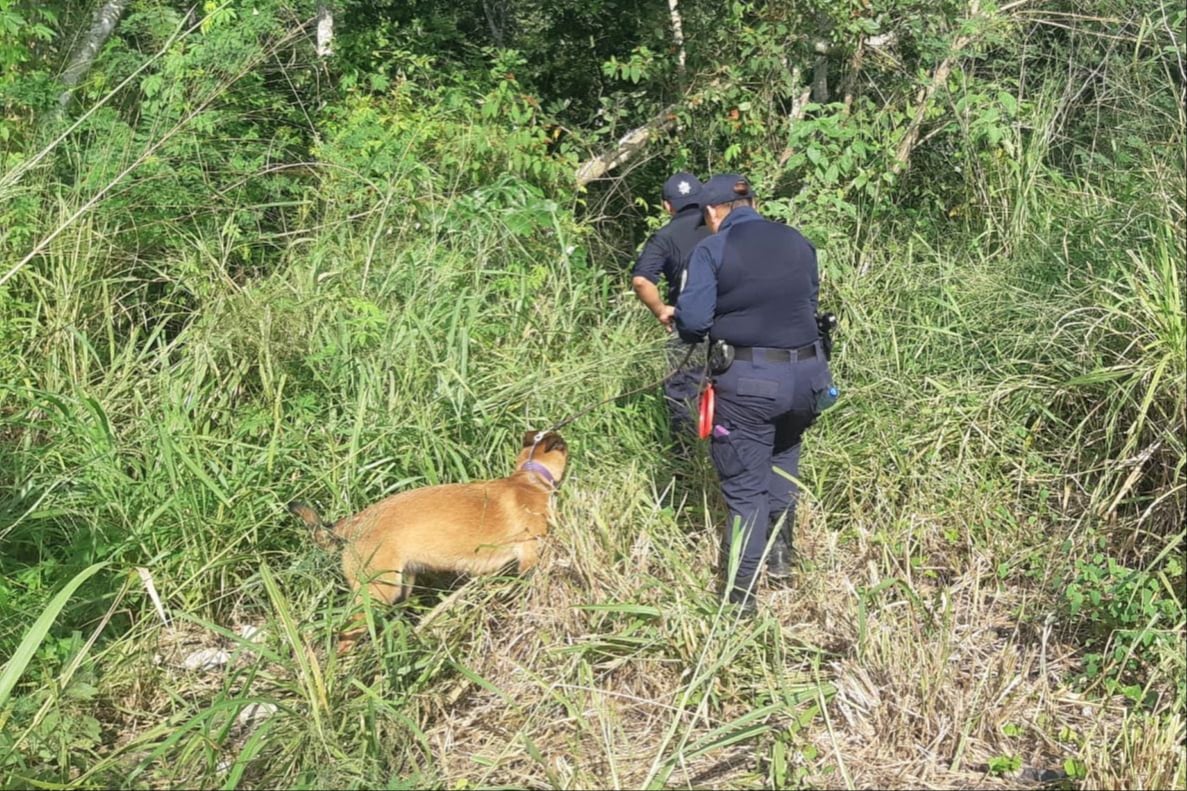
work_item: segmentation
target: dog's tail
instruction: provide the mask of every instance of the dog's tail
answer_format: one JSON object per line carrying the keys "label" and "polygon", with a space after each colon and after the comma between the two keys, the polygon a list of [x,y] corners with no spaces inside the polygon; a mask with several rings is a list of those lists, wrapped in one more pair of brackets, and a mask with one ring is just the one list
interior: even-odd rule
{"label": "dog's tail", "polygon": [[303,501],[295,500],[287,503],[287,509],[293,514],[304,521],[312,530],[314,542],[323,549],[328,551],[336,548],[341,540],[332,532],[333,524],[325,522],[313,507]]}

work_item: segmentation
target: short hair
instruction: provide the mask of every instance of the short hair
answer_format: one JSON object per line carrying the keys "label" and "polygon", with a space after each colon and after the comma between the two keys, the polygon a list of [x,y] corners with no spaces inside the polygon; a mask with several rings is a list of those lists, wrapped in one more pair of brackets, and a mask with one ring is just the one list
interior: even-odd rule
{"label": "short hair", "polygon": [[719,209],[723,208],[729,211],[743,206],[754,207],[754,200],[752,196],[746,198],[740,198],[720,204],[710,204],[702,206],[703,211],[711,206]]}
{"label": "short hair", "polygon": [[745,206],[753,206],[753,197],[750,193],[750,184],[743,178],[739,177],[732,187],[732,191],[740,197],[737,198],[725,204],[729,210]]}

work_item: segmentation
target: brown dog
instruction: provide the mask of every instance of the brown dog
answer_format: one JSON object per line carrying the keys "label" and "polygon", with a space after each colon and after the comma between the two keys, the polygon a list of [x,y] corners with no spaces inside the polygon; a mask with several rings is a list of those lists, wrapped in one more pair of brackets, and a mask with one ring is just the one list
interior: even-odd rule
{"label": "brown dog", "polygon": [[[535,565],[539,555],[538,540],[547,533],[553,494],[566,468],[567,448],[559,434],[528,432],[517,457],[514,472],[505,478],[460,484],[445,484],[398,493],[332,525],[324,522],[312,507],[294,500],[287,508],[313,528],[315,541],[325,548],[344,543],[342,558],[343,573],[355,594],[356,608],[363,598],[362,585],[367,585],[371,600],[391,603],[408,595],[419,571],[449,571],[477,575],[498,572],[515,560],[521,573]],[[340,635],[338,653],[347,652],[366,630],[358,623],[364,617],[360,610],[353,617],[356,625]]]}

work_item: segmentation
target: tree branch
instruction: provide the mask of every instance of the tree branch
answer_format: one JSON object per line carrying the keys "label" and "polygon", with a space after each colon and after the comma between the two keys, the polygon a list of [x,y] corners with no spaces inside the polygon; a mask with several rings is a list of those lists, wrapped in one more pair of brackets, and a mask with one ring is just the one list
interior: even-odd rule
{"label": "tree branch", "polygon": [[64,109],[70,101],[73,90],[89,70],[103,45],[114,30],[129,0],[107,0],[96,11],[90,29],[79,45],[62,75],[61,82],[67,88],[59,96],[59,108]]}
{"label": "tree branch", "polygon": [[[907,131],[896,150],[895,159],[890,172],[896,175],[902,172],[908,165],[911,154],[918,141],[921,125],[933,98],[940,88],[946,85],[948,77],[954,64],[963,51],[975,38],[975,34],[959,34],[952,40],[947,57],[936,67],[927,85],[921,87],[917,95],[913,116]],[[966,23],[980,17],[980,0],[970,0],[966,19]],[[1021,5],[1020,0],[1003,7],[1002,11]]]}
{"label": "tree branch", "polygon": [[[720,88],[720,79],[715,79],[687,97],[679,104],[670,106],[648,122],[631,130],[621,137],[614,148],[581,164],[576,171],[576,182],[579,187],[583,187],[630,160],[643,150],[658,133],[675,127],[677,119],[674,113],[678,106],[695,106],[700,99],[710,92]],[[814,86],[810,84],[794,99],[788,117],[789,123],[802,120]],[[897,40],[895,33],[886,33],[868,38],[859,43],[859,47],[876,50],[892,46]],[[815,49],[821,59],[832,49],[827,41],[816,42]],[[792,84],[799,85],[801,77],[801,70],[795,66],[792,75]],[[779,162],[781,166],[791,156],[792,150],[788,147],[782,152]],[[674,32],[678,30],[676,26],[676,0],[668,0],[673,12]],[[815,75],[823,75],[823,69],[816,68]]]}
{"label": "tree branch", "polygon": [[600,178],[608,172],[629,160],[646,146],[652,136],[675,126],[677,119],[673,112],[674,107],[669,107],[647,123],[632,130],[621,137],[614,148],[582,164],[577,170],[576,179],[578,187],[584,187],[590,182]]}

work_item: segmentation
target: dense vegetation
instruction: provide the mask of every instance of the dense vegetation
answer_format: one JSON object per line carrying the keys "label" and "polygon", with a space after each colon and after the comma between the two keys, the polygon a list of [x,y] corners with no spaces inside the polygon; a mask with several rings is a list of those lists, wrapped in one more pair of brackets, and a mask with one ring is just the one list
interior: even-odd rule
{"label": "dense vegetation", "polygon": [[[316,3],[311,0],[0,2],[0,784],[4,787],[778,787],[1014,785],[1052,778],[1067,788],[1186,786],[1185,527],[1187,516],[1186,12],[1173,2],[830,0],[672,4],[656,0],[486,0]],[[336,564],[282,507],[299,495],[336,518],[405,487],[505,475],[520,434],[663,375],[663,333],[630,294],[626,275],[637,244],[659,223],[658,185],[674,169],[745,171],[758,186],[764,213],[797,224],[820,248],[823,302],[842,316],[834,367],[843,397],[806,441],[796,586],[763,594],[764,613],[753,625],[730,622],[712,592],[721,506],[708,462],[674,467],[656,390],[610,402],[565,430],[574,452],[544,562],[531,577],[471,580],[445,607],[431,589],[398,611],[370,613],[371,639],[346,661],[330,651],[348,602]],[[334,18],[332,54],[315,52],[318,14]],[[115,16],[109,38],[96,37],[100,11]]]}

